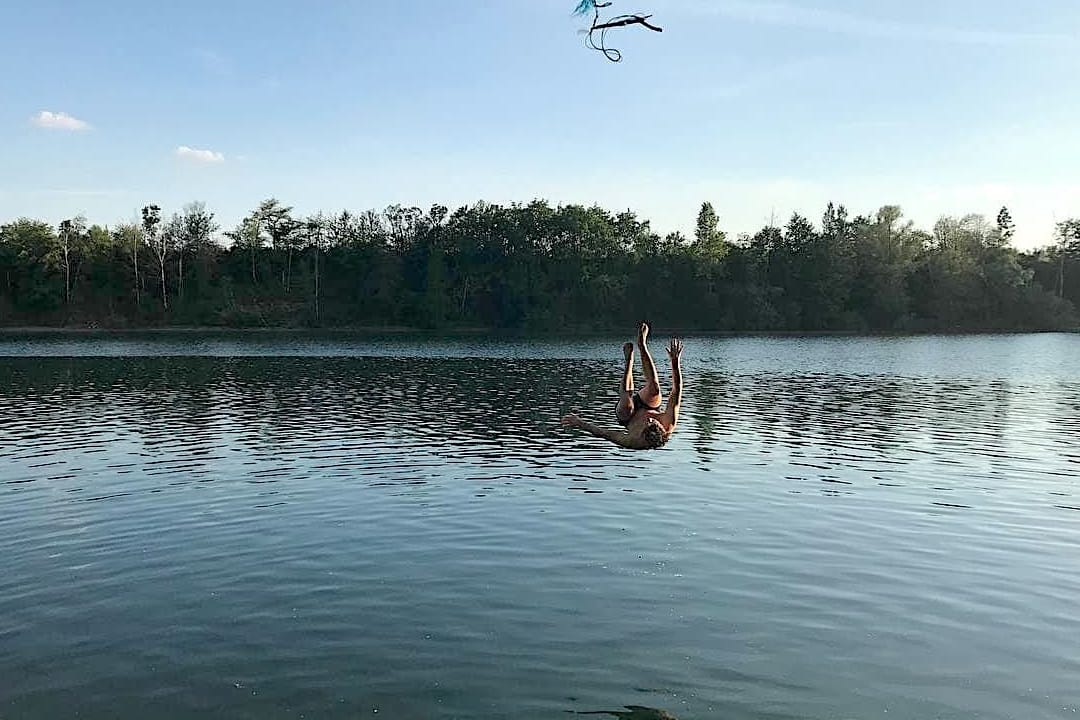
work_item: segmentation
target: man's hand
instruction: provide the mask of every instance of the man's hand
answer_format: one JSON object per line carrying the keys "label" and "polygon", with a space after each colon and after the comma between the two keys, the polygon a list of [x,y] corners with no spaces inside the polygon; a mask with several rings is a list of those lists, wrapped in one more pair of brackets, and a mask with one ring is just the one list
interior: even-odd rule
{"label": "man's hand", "polygon": [[676,337],[672,337],[667,349],[671,364],[673,385],[672,393],[668,396],[665,412],[666,425],[669,431],[673,430],[678,420],[682,397],[682,376],[680,359],[683,349],[683,343]]}
{"label": "man's hand", "polygon": [[565,416],[561,419],[561,425],[567,427],[581,428],[582,424],[582,420],[575,414],[572,413]]}

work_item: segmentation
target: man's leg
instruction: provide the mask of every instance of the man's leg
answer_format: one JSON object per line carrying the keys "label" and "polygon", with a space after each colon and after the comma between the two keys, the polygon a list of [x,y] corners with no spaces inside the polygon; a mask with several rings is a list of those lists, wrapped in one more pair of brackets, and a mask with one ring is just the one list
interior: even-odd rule
{"label": "man's leg", "polygon": [[645,384],[638,394],[646,405],[650,407],[659,407],[663,401],[657,372],[647,346],[649,327],[643,322],[639,330],[638,343],[641,354],[642,367],[645,380]]}
{"label": "man's leg", "polygon": [[625,362],[623,379],[620,388],[620,396],[616,410],[617,419],[622,423],[628,422],[633,415],[634,409],[632,399],[634,392],[634,383],[632,369],[634,348],[632,343],[626,343],[623,347]]}

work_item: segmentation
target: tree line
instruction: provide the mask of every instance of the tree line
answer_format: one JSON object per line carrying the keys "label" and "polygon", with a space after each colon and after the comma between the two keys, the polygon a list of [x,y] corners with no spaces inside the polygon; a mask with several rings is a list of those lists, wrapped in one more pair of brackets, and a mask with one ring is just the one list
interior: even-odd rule
{"label": "tree line", "polygon": [[675,232],[662,236],[635,214],[573,204],[554,206],[543,200],[505,206],[481,202],[452,211],[441,205],[302,216],[273,197],[261,203],[234,228],[223,230],[203,203],[192,203],[167,216],[157,204],[142,207],[138,221],[108,226],[88,223],[81,215],[53,225],[25,217],[0,226],[0,325],[135,327],[182,325],[242,327],[355,327],[478,328],[534,331],[621,329],[643,317],[679,330],[898,332],[1074,329],[1080,300],[1080,218],[1061,222],[1046,248],[1022,254],[1010,245],[1016,228],[1006,207],[992,224],[979,215],[941,218],[929,232],[915,227],[896,206],[885,206],[872,215],[851,216],[843,205],[828,204],[818,225],[796,213],[782,226],[771,223],[754,234],[728,238],[711,203],[702,204],[692,239]]}

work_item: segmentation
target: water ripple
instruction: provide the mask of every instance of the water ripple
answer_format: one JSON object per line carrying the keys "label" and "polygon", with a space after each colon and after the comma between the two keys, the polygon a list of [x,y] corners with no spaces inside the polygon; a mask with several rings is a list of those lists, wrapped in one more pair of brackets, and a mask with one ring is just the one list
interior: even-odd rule
{"label": "water ripple", "polygon": [[1080,417],[1079,342],[1066,336],[948,339],[697,340],[688,344],[687,397],[679,432],[660,452],[629,453],[556,426],[567,409],[612,425],[618,365],[609,341],[572,343],[265,340],[208,336],[186,342],[208,352],[123,357],[134,348],[181,348],[179,341],[131,339],[110,346],[58,338],[1,340],[0,428],[0,717],[307,717],[540,718],[592,711],[614,717],[826,718],[831,717],[1059,717],[1080,704],[1076,556],[1080,543],[1080,493],[1074,485]]}

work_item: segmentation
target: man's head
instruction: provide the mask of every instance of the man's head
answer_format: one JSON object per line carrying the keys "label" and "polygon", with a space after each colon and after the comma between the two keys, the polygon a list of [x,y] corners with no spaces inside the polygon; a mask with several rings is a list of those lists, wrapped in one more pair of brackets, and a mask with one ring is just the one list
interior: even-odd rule
{"label": "man's head", "polygon": [[668,435],[661,424],[656,419],[650,419],[641,432],[641,437],[644,442],[647,449],[655,449],[663,446],[668,441]]}

